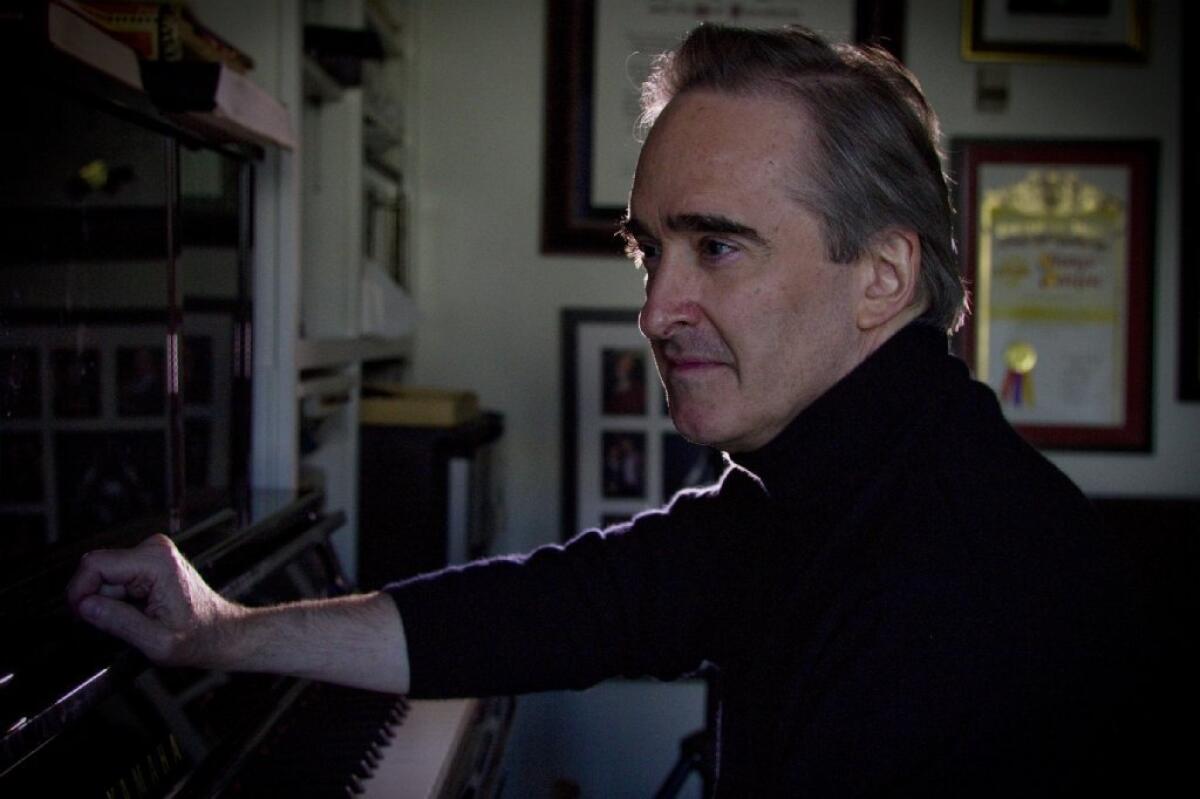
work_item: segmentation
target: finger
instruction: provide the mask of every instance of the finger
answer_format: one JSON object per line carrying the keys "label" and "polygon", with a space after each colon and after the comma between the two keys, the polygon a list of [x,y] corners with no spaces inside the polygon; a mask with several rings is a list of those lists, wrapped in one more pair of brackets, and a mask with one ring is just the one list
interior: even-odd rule
{"label": "finger", "polygon": [[82,599],[100,591],[103,585],[125,585],[140,578],[153,580],[155,576],[170,559],[162,557],[169,552],[171,545],[165,537],[153,536],[136,547],[126,550],[95,550],[84,555],[76,572],[68,584],[67,595],[70,606],[77,609]]}
{"label": "finger", "polygon": [[116,585],[104,583],[100,585],[97,593],[102,596],[117,599],[125,599],[129,594],[124,585]]}
{"label": "finger", "polygon": [[79,606],[80,615],[96,627],[136,647],[153,660],[164,658],[170,633],[128,603],[98,595],[84,597]]}
{"label": "finger", "polygon": [[77,610],[82,599],[97,592],[103,583],[103,578],[99,569],[93,565],[96,553],[88,552],[81,559],[76,571],[68,583],[66,592],[68,601],[70,607]]}

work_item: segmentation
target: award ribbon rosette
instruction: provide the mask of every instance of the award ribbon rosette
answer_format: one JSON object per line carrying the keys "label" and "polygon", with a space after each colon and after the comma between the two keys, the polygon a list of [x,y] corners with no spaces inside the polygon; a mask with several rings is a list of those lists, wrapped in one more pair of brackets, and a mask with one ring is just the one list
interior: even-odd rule
{"label": "award ribbon rosette", "polygon": [[981,175],[978,266],[976,292],[977,333],[974,352],[977,377],[996,391],[1008,417],[1019,424],[1114,426],[1123,419],[1125,301],[1126,191],[1122,171],[1102,165],[1062,167],[1007,164],[985,166]]}

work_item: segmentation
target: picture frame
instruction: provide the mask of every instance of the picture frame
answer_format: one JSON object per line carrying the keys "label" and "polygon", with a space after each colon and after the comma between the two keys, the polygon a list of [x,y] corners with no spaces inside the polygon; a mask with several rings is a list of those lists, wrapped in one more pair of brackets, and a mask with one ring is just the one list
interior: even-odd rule
{"label": "picture frame", "polygon": [[11,419],[38,418],[41,414],[42,394],[41,363],[39,350],[33,347],[2,347],[0,351],[0,419]]}
{"label": "picture frame", "polygon": [[962,0],[962,56],[969,61],[1037,61],[1135,63],[1147,60],[1148,3],[1144,0],[1074,0],[1051,2],[1043,0]]}
{"label": "picture frame", "polygon": [[630,519],[640,511],[665,504],[678,489],[715,482],[723,468],[720,452],[685,441],[675,430],[668,413],[662,387],[655,378],[652,352],[637,328],[637,311],[629,309],[601,309],[566,308],[561,313],[562,405],[562,540],[590,527],[605,527]]}
{"label": "picture frame", "polygon": [[[544,254],[621,256],[624,246],[616,235],[636,161],[636,148],[630,124],[626,151],[610,157],[595,131],[608,129],[606,108],[629,106],[614,94],[629,88],[640,65],[626,63],[625,86],[617,86],[618,80],[599,85],[594,66],[597,49],[612,38],[609,25],[597,29],[597,10],[606,21],[636,7],[636,0],[547,0],[545,115],[541,249]],[[856,41],[878,45],[902,58],[904,0],[844,0],[840,3],[804,3],[793,0],[771,0],[778,5],[843,19]],[[711,4],[696,4],[696,20],[724,21],[722,8]],[[592,161],[602,158],[614,171],[597,174]],[[773,24],[787,23],[789,18],[772,14],[765,18]],[[676,41],[657,34],[662,50],[674,45]],[[749,15],[736,17],[737,24],[751,24]]]}
{"label": "picture frame", "polygon": [[1030,443],[1042,449],[1149,450],[1151,446],[1152,368],[1152,274],[1158,144],[1150,140],[1081,140],[1071,141],[956,139],[950,147],[959,209],[958,243],[972,295],[973,315],[958,337],[958,347],[977,378],[994,389],[1009,420]]}
{"label": "picture frame", "polygon": [[[1185,222],[1192,219],[1196,204],[1196,192],[1200,190],[1200,162],[1195,147],[1190,145],[1192,138],[1200,128],[1197,124],[1197,115],[1200,105],[1195,95],[1195,84],[1188,78],[1197,61],[1190,47],[1185,46],[1181,48],[1181,150],[1180,219],[1185,220],[1180,226],[1180,260],[1179,269],[1180,289],[1178,398],[1182,401],[1195,402],[1200,400],[1200,266],[1194,258],[1198,236],[1195,226]],[[1184,4],[1182,10],[1183,30],[1197,18],[1193,4]]]}

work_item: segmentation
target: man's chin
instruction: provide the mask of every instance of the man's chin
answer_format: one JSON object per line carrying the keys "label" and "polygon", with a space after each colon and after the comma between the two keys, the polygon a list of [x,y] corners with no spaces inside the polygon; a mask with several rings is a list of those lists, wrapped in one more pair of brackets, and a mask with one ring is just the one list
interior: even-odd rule
{"label": "man's chin", "polygon": [[692,444],[718,449],[725,449],[726,438],[709,420],[671,409],[670,414],[677,432]]}

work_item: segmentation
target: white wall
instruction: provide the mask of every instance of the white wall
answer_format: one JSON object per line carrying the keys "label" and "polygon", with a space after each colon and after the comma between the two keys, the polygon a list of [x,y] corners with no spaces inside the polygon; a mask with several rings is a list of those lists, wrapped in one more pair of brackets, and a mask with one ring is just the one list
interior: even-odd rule
{"label": "white wall", "polygon": [[[559,527],[559,311],[564,306],[637,307],[642,296],[639,276],[619,258],[542,257],[539,246],[544,63],[544,0],[479,1],[443,0],[427,3],[420,17],[418,197],[415,276],[422,313],[416,348],[415,380],[423,384],[474,387],[485,405],[505,413],[508,524],[500,547],[520,551],[557,538]],[[1200,495],[1200,405],[1176,403],[1179,151],[1178,128],[1178,3],[1153,3],[1150,64],[1138,66],[1011,65],[1011,106],[1005,114],[983,115],[973,108],[974,67],[959,59],[960,3],[956,0],[915,0],[909,3],[907,57],[942,116],[948,136],[1152,137],[1161,140],[1155,274],[1154,452],[1147,454],[1055,454],[1053,459],[1089,492]],[[695,714],[699,692],[686,688],[620,684],[599,689],[588,698],[554,695],[525,702],[515,740],[514,795],[546,786],[533,775],[554,772],[585,781],[585,795],[612,795],[612,775],[582,774],[600,760],[581,754],[591,746],[612,747],[604,714],[614,698]],[[675,739],[691,722],[676,720],[632,725],[650,758],[673,757]]]}
{"label": "white wall", "polygon": [[422,318],[418,328],[414,379],[421,384],[475,387],[485,405],[505,413],[508,527],[501,546],[521,550],[558,537],[559,490],[559,309],[568,305],[636,308],[641,299],[641,278],[622,258],[542,257],[539,252],[543,96],[544,2],[535,0],[494,3],[452,0],[427,4],[420,33],[419,174],[416,241],[417,289]]}
{"label": "white wall", "polygon": [[[544,257],[539,254],[544,28],[544,0],[482,1],[427,2],[420,29],[418,168],[415,281],[422,315],[417,334],[414,380],[421,384],[473,387],[485,406],[504,412],[507,525],[499,548],[516,552],[559,537],[559,309],[565,306],[637,308],[641,298],[641,278],[622,258]],[[555,777],[577,780],[589,796],[649,795],[671,766],[679,737],[699,726],[703,695],[697,686],[615,682],[582,695],[554,694],[525,698],[518,704],[516,728],[510,746],[508,796],[548,796]],[[618,712],[617,708],[640,708],[642,715]]]}

